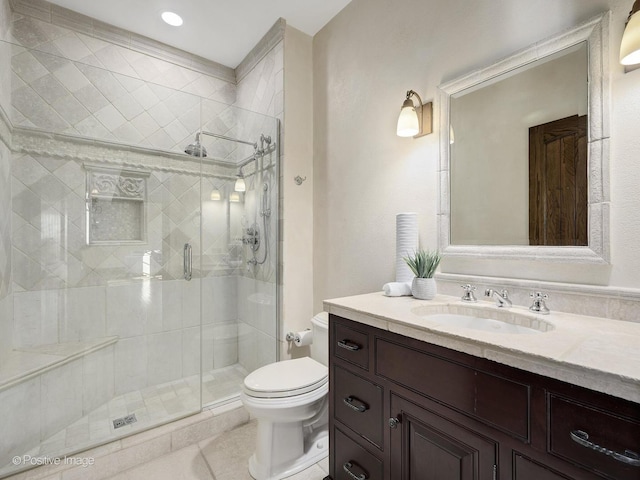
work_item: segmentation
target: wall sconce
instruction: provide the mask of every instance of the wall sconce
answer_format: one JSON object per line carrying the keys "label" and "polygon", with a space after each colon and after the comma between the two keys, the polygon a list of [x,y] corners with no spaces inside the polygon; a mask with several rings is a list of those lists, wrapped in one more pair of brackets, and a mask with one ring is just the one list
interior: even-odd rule
{"label": "wall sconce", "polygon": [[640,63],[640,0],[636,0],[633,5],[627,21],[621,43],[620,54],[620,63],[623,65],[634,65]]}
{"label": "wall sconce", "polygon": [[229,196],[229,201],[233,203],[237,203],[241,202],[241,193],[237,192],[231,192]]}
{"label": "wall sconce", "polygon": [[[430,102],[423,104],[421,98],[415,91],[409,90],[406,95],[406,99],[403,103],[398,119],[397,128],[397,135],[401,137],[412,137],[417,138],[432,133],[433,129],[432,121],[433,111],[433,104]],[[418,107],[416,107],[411,97],[416,96],[419,102]]]}
{"label": "wall sconce", "polygon": [[237,192],[245,192],[246,190],[246,184],[241,170],[239,170],[237,176],[238,177],[235,183],[234,190]]}

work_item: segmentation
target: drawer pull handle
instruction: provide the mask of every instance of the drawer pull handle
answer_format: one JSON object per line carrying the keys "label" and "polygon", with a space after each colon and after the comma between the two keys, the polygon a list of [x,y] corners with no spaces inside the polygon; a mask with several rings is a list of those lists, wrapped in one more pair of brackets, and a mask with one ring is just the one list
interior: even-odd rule
{"label": "drawer pull handle", "polygon": [[[362,413],[369,409],[369,406],[365,403],[355,397],[351,396],[348,396],[343,399],[343,403],[355,411]],[[359,405],[355,405],[354,401],[358,403],[359,403]]]}
{"label": "drawer pull handle", "polygon": [[361,349],[360,345],[347,339],[345,339],[337,342],[339,347],[351,351],[357,351]]}
{"label": "drawer pull handle", "polygon": [[640,466],[640,455],[630,450],[625,450],[624,454],[620,453],[614,451],[598,445],[590,441],[589,440],[589,434],[581,430],[575,430],[570,432],[570,436],[573,441],[581,445],[613,458],[618,461],[633,466]]}
{"label": "drawer pull handle", "polygon": [[350,469],[354,466],[352,462],[346,462],[343,466],[343,470],[352,478],[355,480],[367,480],[369,477],[367,473],[362,473],[358,475],[357,475]]}

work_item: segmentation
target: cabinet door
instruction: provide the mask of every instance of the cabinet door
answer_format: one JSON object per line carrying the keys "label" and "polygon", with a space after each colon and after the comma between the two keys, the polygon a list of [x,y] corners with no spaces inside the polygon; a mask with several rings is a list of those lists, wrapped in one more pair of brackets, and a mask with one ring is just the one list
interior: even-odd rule
{"label": "cabinet door", "polygon": [[395,480],[491,480],[495,478],[497,443],[447,419],[427,409],[417,405],[391,392],[391,413],[399,422],[391,431],[390,447],[391,467],[391,478]]}

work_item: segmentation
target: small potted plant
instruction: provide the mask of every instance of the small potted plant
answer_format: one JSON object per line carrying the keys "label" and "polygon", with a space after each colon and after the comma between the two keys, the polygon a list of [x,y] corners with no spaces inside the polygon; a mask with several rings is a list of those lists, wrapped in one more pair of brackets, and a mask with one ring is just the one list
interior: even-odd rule
{"label": "small potted plant", "polygon": [[432,252],[428,250],[417,250],[414,254],[403,258],[416,277],[412,281],[411,289],[413,297],[424,300],[430,300],[434,298],[436,294],[436,284],[433,276],[441,260],[441,254],[436,250]]}

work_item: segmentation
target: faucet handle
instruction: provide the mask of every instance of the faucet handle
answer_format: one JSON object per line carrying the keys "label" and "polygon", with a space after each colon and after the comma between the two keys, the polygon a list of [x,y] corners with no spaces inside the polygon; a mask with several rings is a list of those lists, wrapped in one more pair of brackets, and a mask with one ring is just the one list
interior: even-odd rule
{"label": "faucet handle", "polygon": [[548,295],[541,292],[530,293],[530,296],[533,300],[532,304],[528,309],[534,312],[545,315],[550,313],[550,311],[546,305],[545,300],[549,298]]}
{"label": "faucet handle", "polygon": [[549,298],[548,294],[545,294],[541,292],[530,293],[530,298],[534,299],[534,301],[536,300],[543,301]]}
{"label": "faucet handle", "polygon": [[461,301],[474,303],[478,301],[477,300],[473,292],[476,290],[476,287],[470,284],[465,284],[467,285],[460,285],[462,286],[460,287],[464,289],[464,293],[460,300],[463,300]]}

